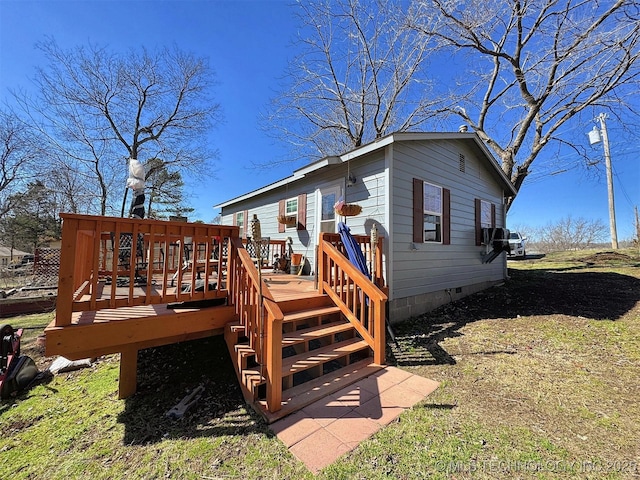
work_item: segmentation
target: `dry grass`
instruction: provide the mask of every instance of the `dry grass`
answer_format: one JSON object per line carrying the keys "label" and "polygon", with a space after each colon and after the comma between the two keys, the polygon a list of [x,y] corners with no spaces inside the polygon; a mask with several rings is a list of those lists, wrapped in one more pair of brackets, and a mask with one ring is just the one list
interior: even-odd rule
{"label": "dry grass", "polygon": [[[632,253],[624,255],[582,254],[552,256],[542,259],[510,263],[512,280],[504,285],[447,306],[404,324],[398,329],[400,348],[393,347],[392,351],[399,365],[425,376],[442,382],[442,387],[428,400],[434,404],[450,406],[446,420],[452,422],[464,437],[468,422],[477,422],[475,428],[483,433],[482,447],[470,457],[480,466],[502,461],[507,468],[530,458],[539,464],[557,462],[555,471],[541,472],[551,478],[562,475],[564,466],[573,474],[590,474],[592,478],[637,478],[640,472],[640,385],[637,380],[640,376],[640,273],[638,257]],[[509,451],[509,442],[516,446],[523,437],[536,444],[535,453],[521,446]],[[523,470],[517,476],[531,479],[542,473]],[[501,477],[499,469],[495,472],[477,472],[473,476]],[[507,431],[514,431],[512,438],[500,438]]]}

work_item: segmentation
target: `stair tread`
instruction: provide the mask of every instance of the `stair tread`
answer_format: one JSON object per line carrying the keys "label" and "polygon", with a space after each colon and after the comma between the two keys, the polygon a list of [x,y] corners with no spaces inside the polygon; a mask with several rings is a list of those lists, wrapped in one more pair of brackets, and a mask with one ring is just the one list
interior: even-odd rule
{"label": "stair tread", "polygon": [[336,306],[328,306],[326,307],[322,307],[309,309],[305,310],[301,310],[285,314],[283,319],[283,323],[292,322],[298,320],[303,320],[309,318],[317,317],[323,315],[328,315],[333,314],[340,313],[340,308]]}
{"label": "stair tread", "polygon": [[283,377],[289,375],[344,357],[346,355],[368,348],[368,344],[363,340],[357,338],[353,338],[341,342],[335,343],[316,349],[283,359],[282,370]]}
{"label": "stair tread", "polygon": [[234,345],[234,350],[236,353],[245,354],[251,355],[256,353],[254,349],[247,343],[239,343]]}
{"label": "stair tread", "polygon": [[352,325],[348,322],[331,322],[333,323],[324,324],[319,326],[287,333],[283,334],[283,342],[282,340],[283,347],[289,346],[338,333],[344,332],[353,329]]}

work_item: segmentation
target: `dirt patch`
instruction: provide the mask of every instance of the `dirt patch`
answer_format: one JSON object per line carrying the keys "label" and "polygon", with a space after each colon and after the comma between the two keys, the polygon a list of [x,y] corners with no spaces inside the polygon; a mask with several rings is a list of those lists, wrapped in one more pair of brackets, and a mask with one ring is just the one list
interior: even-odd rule
{"label": "dirt patch", "polygon": [[577,259],[579,261],[584,262],[591,265],[596,265],[625,264],[630,264],[634,263],[632,258],[628,255],[621,253],[610,251],[606,252],[599,252],[589,256]]}

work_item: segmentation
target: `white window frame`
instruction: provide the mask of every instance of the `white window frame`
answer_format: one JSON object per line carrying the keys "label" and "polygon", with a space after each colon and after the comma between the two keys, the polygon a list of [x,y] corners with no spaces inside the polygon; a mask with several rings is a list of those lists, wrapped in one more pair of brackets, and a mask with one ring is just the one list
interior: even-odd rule
{"label": "white window frame", "polygon": [[[286,225],[285,229],[297,230],[298,220],[298,214],[299,210],[298,197],[292,197],[285,200],[285,216],[295,216],[296,220],[295,224],[291,226]],[[290,203],[295,203],[295,210],[289,210]]]}
{"label": "white window frame", "polygon": [[[443,234],[442,230],[443,216],[443,187],[424,181],[423,182],[423,226],[422,230],[423,234],[423,243],[438,243],[442,244],[442,240]],[[433,209],[434,205],[430,202],[427,202],[427,198],[428,190],[432,189],[437,189],[439,192],[439,210]],[[435,233],[435,239],[427,239],[428,234],[425,227],[427,223],[434,225],[435,229],[427,231]],[[428,222],[426,221],[428,217],[436,217],[436,222]]]}
{"label": "white window frame", "polygon": [[246,219],[244,219],[244,211],[240,211],[235,213],[236,224],[239,228],[239,232],[240,238],[244,238],[245,236]]}
{"label": "white window frame", "polygon": [[493,228],[492,215],[492,203],[488,201],[480,199],[481,209],[480,216],[481,224],[481,228]]}

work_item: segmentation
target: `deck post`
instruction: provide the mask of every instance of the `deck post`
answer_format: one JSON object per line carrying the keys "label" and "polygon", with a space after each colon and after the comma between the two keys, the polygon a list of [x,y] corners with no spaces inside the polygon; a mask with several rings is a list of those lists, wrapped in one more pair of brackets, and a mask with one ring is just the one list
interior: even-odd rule
{"label": "deck post", "polygon": [[60,326],[70,325],[72,316],[72,307],[74,292],[78,285],[75,284],[74,273],[76,269],[76,256],[78,229],[78,220],[74,218],[68,218],[61,214],[63,221],[62,240],[60,252],[60,258],[65,260],[60,262],[58,284],[58,290],[56,310],[55,325]]}
{"label": "deck post", "polygon": [[316,248],[316,265],[317,273],[316,280],[318,287],[318,294],[324,294],[323,283],[325,279],[325,259],[323,246],[324,234],[320,233],[318,245]]}
{"label": "deck post", "polygon": [[136,392],[137,374],[138,348],[134,346],[129,346],[121,352],[119,381],[118,398],[121,399],[127,398],[131,396]]}
{"label": "deck post", "polygon": [[266,398],[268,410],[272,413],[276,412],[282,408],[282,342],[283,338],[282,327],[283,318],[281,314],[276,318],[269,312],[266,325],[266,349],[267,377]]}

